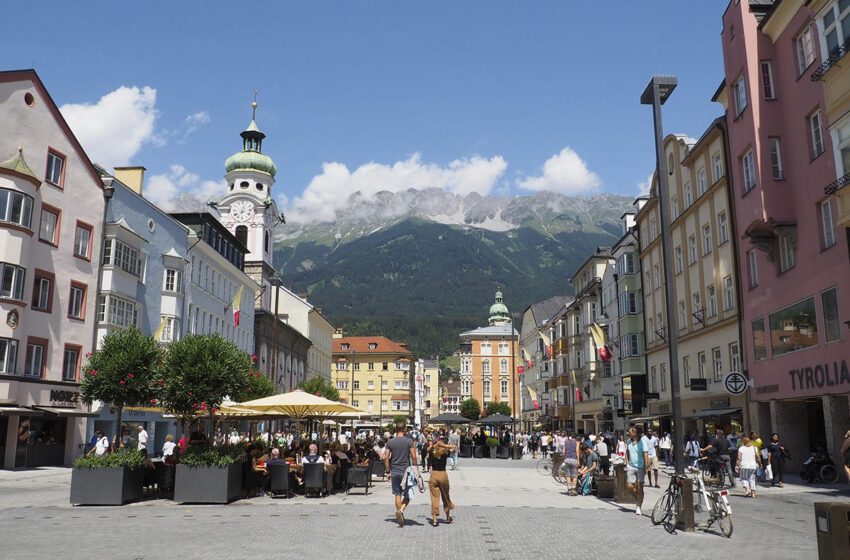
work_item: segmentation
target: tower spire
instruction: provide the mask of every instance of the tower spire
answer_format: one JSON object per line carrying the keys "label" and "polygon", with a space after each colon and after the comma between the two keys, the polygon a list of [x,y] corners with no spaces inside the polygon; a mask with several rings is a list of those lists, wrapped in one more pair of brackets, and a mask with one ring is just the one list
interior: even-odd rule
{"label": "tower spire", "polygon": [[258,105],[256,100],[257,98],[258,90],[253,90],[253,91],[252,114],[252,121],[254,121],[256,116],[256,110]]}

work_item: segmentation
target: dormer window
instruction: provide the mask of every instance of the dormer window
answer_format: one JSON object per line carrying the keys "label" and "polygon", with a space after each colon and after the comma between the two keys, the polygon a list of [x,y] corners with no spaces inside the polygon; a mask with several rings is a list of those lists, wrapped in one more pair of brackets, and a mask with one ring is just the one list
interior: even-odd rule
{"label": "dormer window", "polygon": [[373,349],[373,350],[377,348],[377,343],[369,343],[369,349]]}
{"label": "dormer window", "polygon": [[345,350],[345,349],[349,349],[349,346],[351,346],[347,343],[342,343],[341,346],[341,348]]}

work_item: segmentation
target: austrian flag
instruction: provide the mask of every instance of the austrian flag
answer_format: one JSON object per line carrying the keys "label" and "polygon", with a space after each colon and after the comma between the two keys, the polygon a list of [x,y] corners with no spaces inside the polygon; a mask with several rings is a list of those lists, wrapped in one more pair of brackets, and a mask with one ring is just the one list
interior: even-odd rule
{"label": "austrian flag", "polygon": [[244,285],[241,285],[235,295],[232,301],[232,306],[234,317],[234,322],[237,327],[239,325],[240,305],[244,289]]}

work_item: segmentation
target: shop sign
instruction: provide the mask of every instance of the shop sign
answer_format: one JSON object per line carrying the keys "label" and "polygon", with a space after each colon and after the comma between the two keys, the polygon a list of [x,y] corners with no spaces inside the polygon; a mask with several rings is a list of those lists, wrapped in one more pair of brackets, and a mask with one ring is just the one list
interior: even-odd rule
{"label": "shop sign", "polygon": [[649,400],[656,400],[660,399],[660,394],[656,392],[654,393],[646,393],[646,399]]}
{"label": "shop sign", "polygon": [[77,392],[62,390],[50,390],[49,400],[52,402],[73,403],[78,403],[80,394]]}
{"label": "shop sign", "polygon": [[693,391],[707,391],[707,378],[692,378],[690,381],[690,389]]}
{"label": "shop sign", "polygon": [[670,410],[670,405],[668,404],[660,404],[656,409],[657,412],[662,413],[668,413]]}
{"label": "shop sign", "polygon": [[719,398],[711,399],[709,408],[714,409],[730,408],[730,400],[727,396],[727,398]]}
{"label": "shop sign", "polygon": [[832,367],[828,363],[797,369],[791,369],[788,373],[792,383],[792,390],[798,391],[811,389],[816,387],[820,388],[825,386],[850,385],[850,373],[846,361],[842,360],[839,367],[839,362],[833,362]]}

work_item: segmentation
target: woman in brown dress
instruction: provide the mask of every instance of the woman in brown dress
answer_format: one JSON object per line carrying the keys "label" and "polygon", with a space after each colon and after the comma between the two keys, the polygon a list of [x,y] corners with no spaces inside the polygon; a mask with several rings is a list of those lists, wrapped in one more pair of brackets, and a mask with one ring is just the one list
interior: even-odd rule
{"label": "woman in brown dress", "polygon": [[448,444],[446,438],[440,438],[431,445],[429,453],[429,461],[431,469],[429,484],[431,497],[433,525],[434,527],[438,526],[438,519],[440,502],[441,498],[444,506],[446,517],[445,523],[452,523],[451,511],[456,509],[450,499],[449,492],[450,487],[448,477],[446,471],[446,465],[449,455],[455,450],[456,446]]}

